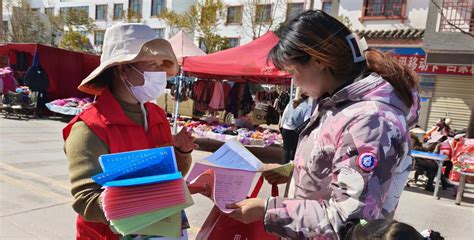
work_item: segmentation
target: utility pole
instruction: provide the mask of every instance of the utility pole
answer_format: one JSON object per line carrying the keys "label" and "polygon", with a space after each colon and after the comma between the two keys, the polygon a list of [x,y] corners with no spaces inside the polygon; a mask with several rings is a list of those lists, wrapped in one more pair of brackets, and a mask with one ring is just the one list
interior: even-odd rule
{"label": "utility pole", "polygon": [[4,28],[3,23],[3,2],[4,1],[0,0],[0,29],[4,29],[3,26]]}
{"label": "utility pole", "polygon": [[[5,43],[9,40],[8,37],[8,27],[9,23],[8,21],[4,22],[3,16],[4,18],[3,12],[4,8],[6,11],[10,10],[6,7],[4,7],[3,2],[3,0],[0,0],[0,42]],[[10,18],[11,20],[11,16],[9,16]]]}
{"label": "utility pole", "polygon": [[310,0],[310,3],[309,8],[310,6],[309,10],[313,10],[314,8],[314,0]]}

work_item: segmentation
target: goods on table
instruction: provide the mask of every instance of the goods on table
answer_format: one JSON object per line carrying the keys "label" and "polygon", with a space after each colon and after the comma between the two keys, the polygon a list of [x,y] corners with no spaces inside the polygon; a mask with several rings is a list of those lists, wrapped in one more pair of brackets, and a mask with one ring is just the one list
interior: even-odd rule
{"label": "goods on table", "polygon": [[90,105],[92,102],[90,98],[82,98],[73,97],[69,98],[63,99],[58,99],[46,104],[49,110],[59,113],[67,115],[77,115]]}
{"label": "goods on table", "polygon": [[222,124],[216,124],[212,125],[204,122],[192,121],[178,121],[178,127],[186,127],[192,129],[195,136],[202,138],[208,138],[226,142],[226,141],[237,140],[243,144],[247,146],[254,146],[263,147],[273,145],[282,145],[282,138],[281,134],[277,131],[268,129],[264,129],[260,128],[255,130],[250,130],[246,128],[238,128],[234,125]]}

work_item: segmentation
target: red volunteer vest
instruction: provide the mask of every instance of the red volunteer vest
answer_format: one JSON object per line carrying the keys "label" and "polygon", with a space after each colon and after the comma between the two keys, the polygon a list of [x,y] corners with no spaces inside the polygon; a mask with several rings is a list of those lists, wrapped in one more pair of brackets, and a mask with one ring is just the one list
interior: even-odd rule
{"label": "red volunteer vest", "polygon": [[[94,133],[100,139],[109,146],[110,153],[114,153],[152,148],[159,146],[170,146],[172,140],[170,127],[164,111],[159,107],[151,103],[146,103],[145,107],[147,110],[148,129],[147,133],[142,126],[138,125],[128,118],[109,90],[104,90],[98,100],[89,108],[74,118],[69,123],[63,130],[63,137],[65,142],[71,131],[72,126],[78,121],[82,120]],[[114,234],[106,224],[85,221],[79,214],[76,225],[77,229],[76,239],[107,240],[114,240],[119,239],[119,235]]]}

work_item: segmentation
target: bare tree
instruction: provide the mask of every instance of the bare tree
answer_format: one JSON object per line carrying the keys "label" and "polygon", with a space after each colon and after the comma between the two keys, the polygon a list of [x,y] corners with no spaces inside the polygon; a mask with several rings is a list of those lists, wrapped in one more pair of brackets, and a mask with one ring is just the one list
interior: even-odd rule
{"label": "bare tree", "polygon": [[[278,27],[281,23],[285,21],[286,13],[278,17],[276,13],[280,10],[286,12],[288,0],[245,0],[243,4],[243,18],[242,31],[247,35],[253,39],[258,38],[269,31],[273,30]],[[272,8],[268,12],[268,7]],[[267,13],[271,16],[268,17]]]}
{"label": "bare tree", "polygon": [[45,44],[49,43],[51,37],[48,33],[46,23],[40,18],[39,14],[32,9],[27,0],[22,0],[16,1],[10,0],[12,1],[5,1],[4,8],[10,13],[9,16],[8,24],[4,25],[2,20],[1,29],[2,34],[0,39],[4,42],[33,43],[40,43]]}
{"label": "bare tree", "polygon": [[182,29],[188,32],[196,33],[196,34],[200,39],[205,48],[204,50],[208,53],[219,51],[228,48],[228,40],[217,33],[224,19],[225,13],[225,6],[221,0],[203,0],[191,6],[188,10],[182,13],[177,13],[171,10],[164,10],[159,17],[168,24],[171,30],[170,32],[173,33],[179,29]]}
{"label": "bare tree", "polygon": [[[4,1],[0,0],[0,29],[4,30],[2,29],[4,29],[3,18],[3,2]],[[3,38],[4,32],[2,32],[4,31],[0,32],[0,39]]]}
{"label": "bare tree", "polygon": [[58,36],[62,34],[62,38],[59,44],[61,48],[75,51],[79,51],[95,53],[95,51],[92,46],[88,37],[87,38],[87,34],[93,34],[97,29],[93,19],[89,17],[89,13],[82,9],[70,8],[58,15],[49,15],[49,21],[52,29],[54,29],[54,35]]}
{"label": "bare tree", "polygon": [[344,15],[339,15],[337,18],[340,22],[344,24],[345,26],[351,30],[352,30],[352,24],[349,17],[348,17]]}

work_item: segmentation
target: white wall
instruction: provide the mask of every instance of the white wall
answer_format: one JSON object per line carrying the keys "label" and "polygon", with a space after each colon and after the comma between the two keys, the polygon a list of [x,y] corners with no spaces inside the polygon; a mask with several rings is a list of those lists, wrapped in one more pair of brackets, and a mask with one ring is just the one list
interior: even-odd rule
{"label": "white wall", "polygon": [[[405,14],[406,18],[403,22],[400,20],[366,20],[362,23],[359,19],[362,15],[363,0],[333,0],[333,2],[339,1],[339,15],[344,15],[350,18],[354,30],[360,30],[364,29],[369,30],[382,30],[409,29],[425,29],[429,4],[430,0],[406,0],[406,7]],[[223,24],[219,28],[218,33],[223,36],[228,37],[239,37],[241,46],[242,45],[249,42],[253,39],[249,36],[250,28],[245,24],[246,20],[243,20],[243,25],[225,25],[225,20],[223,20]],[[310,1],[308,0],[261,0],[261,3],[273,3],[276,9],[275,16],[278,20],[284,20],[286,13],[286,2],[301,2],[305,3],[305,9],[309,9]],[[223,0],[227,6],[242,5],[247,0]],[[314,9],[321,9],[322,4],[321,0],[314,0]],[[275,5],[276,2],[280,2],[279,7]],[[334,2],[333,7],[337,6]],[[243,17],[245,19],[245,13]]]}
{"label": "white wall", "polygon": [[183,12],[187,10],[191,6],[196,3],[197,3],[197,0],[174,0],[170,1],[167,1],[167,6],[177,12]]}
{"label": "white wall", "polygon": [[[242,18],[242,25],[225,25],[226,19],[223,19],[221,24],[218,29],[218,33],[222,36],[232,38],[240,38],[240,46],[251,41],[253,35],[249,23],[248,17],[244,12]],[[287,3],[305,3],[305,9],[309,8],[310,0],[261,0],[260,3],[263,4],[272,4],[273,6],[272,12],[274,20],[274,25],[273,23],[272,29],[276,29],[281,22],[285,20],[286,16]],[[250,11],[248,8],[249,5],[247,0],[222,0],[226,6],[237,6],[241,5],[244,6],[243,12]],[[264,27],[263,29],[268,29]],[[263,35],[264,33],[260,34]],[[317,7],[320,8],[320,6]]]}
{"label": "white wall", "polygon": [[363,0],[340,0],[339,15],[347,16],[351,20],[352,24],[354,30],[360,30],[364,29],[369,30],[390,30],[411,28],[422,29],[426,28],[426,21],[428,12],[429,0],[405,0],[407,1],[405,16],[408,18],[404,21],[398,20],[366,20],[362,23],[359,19],[362,15]]}

